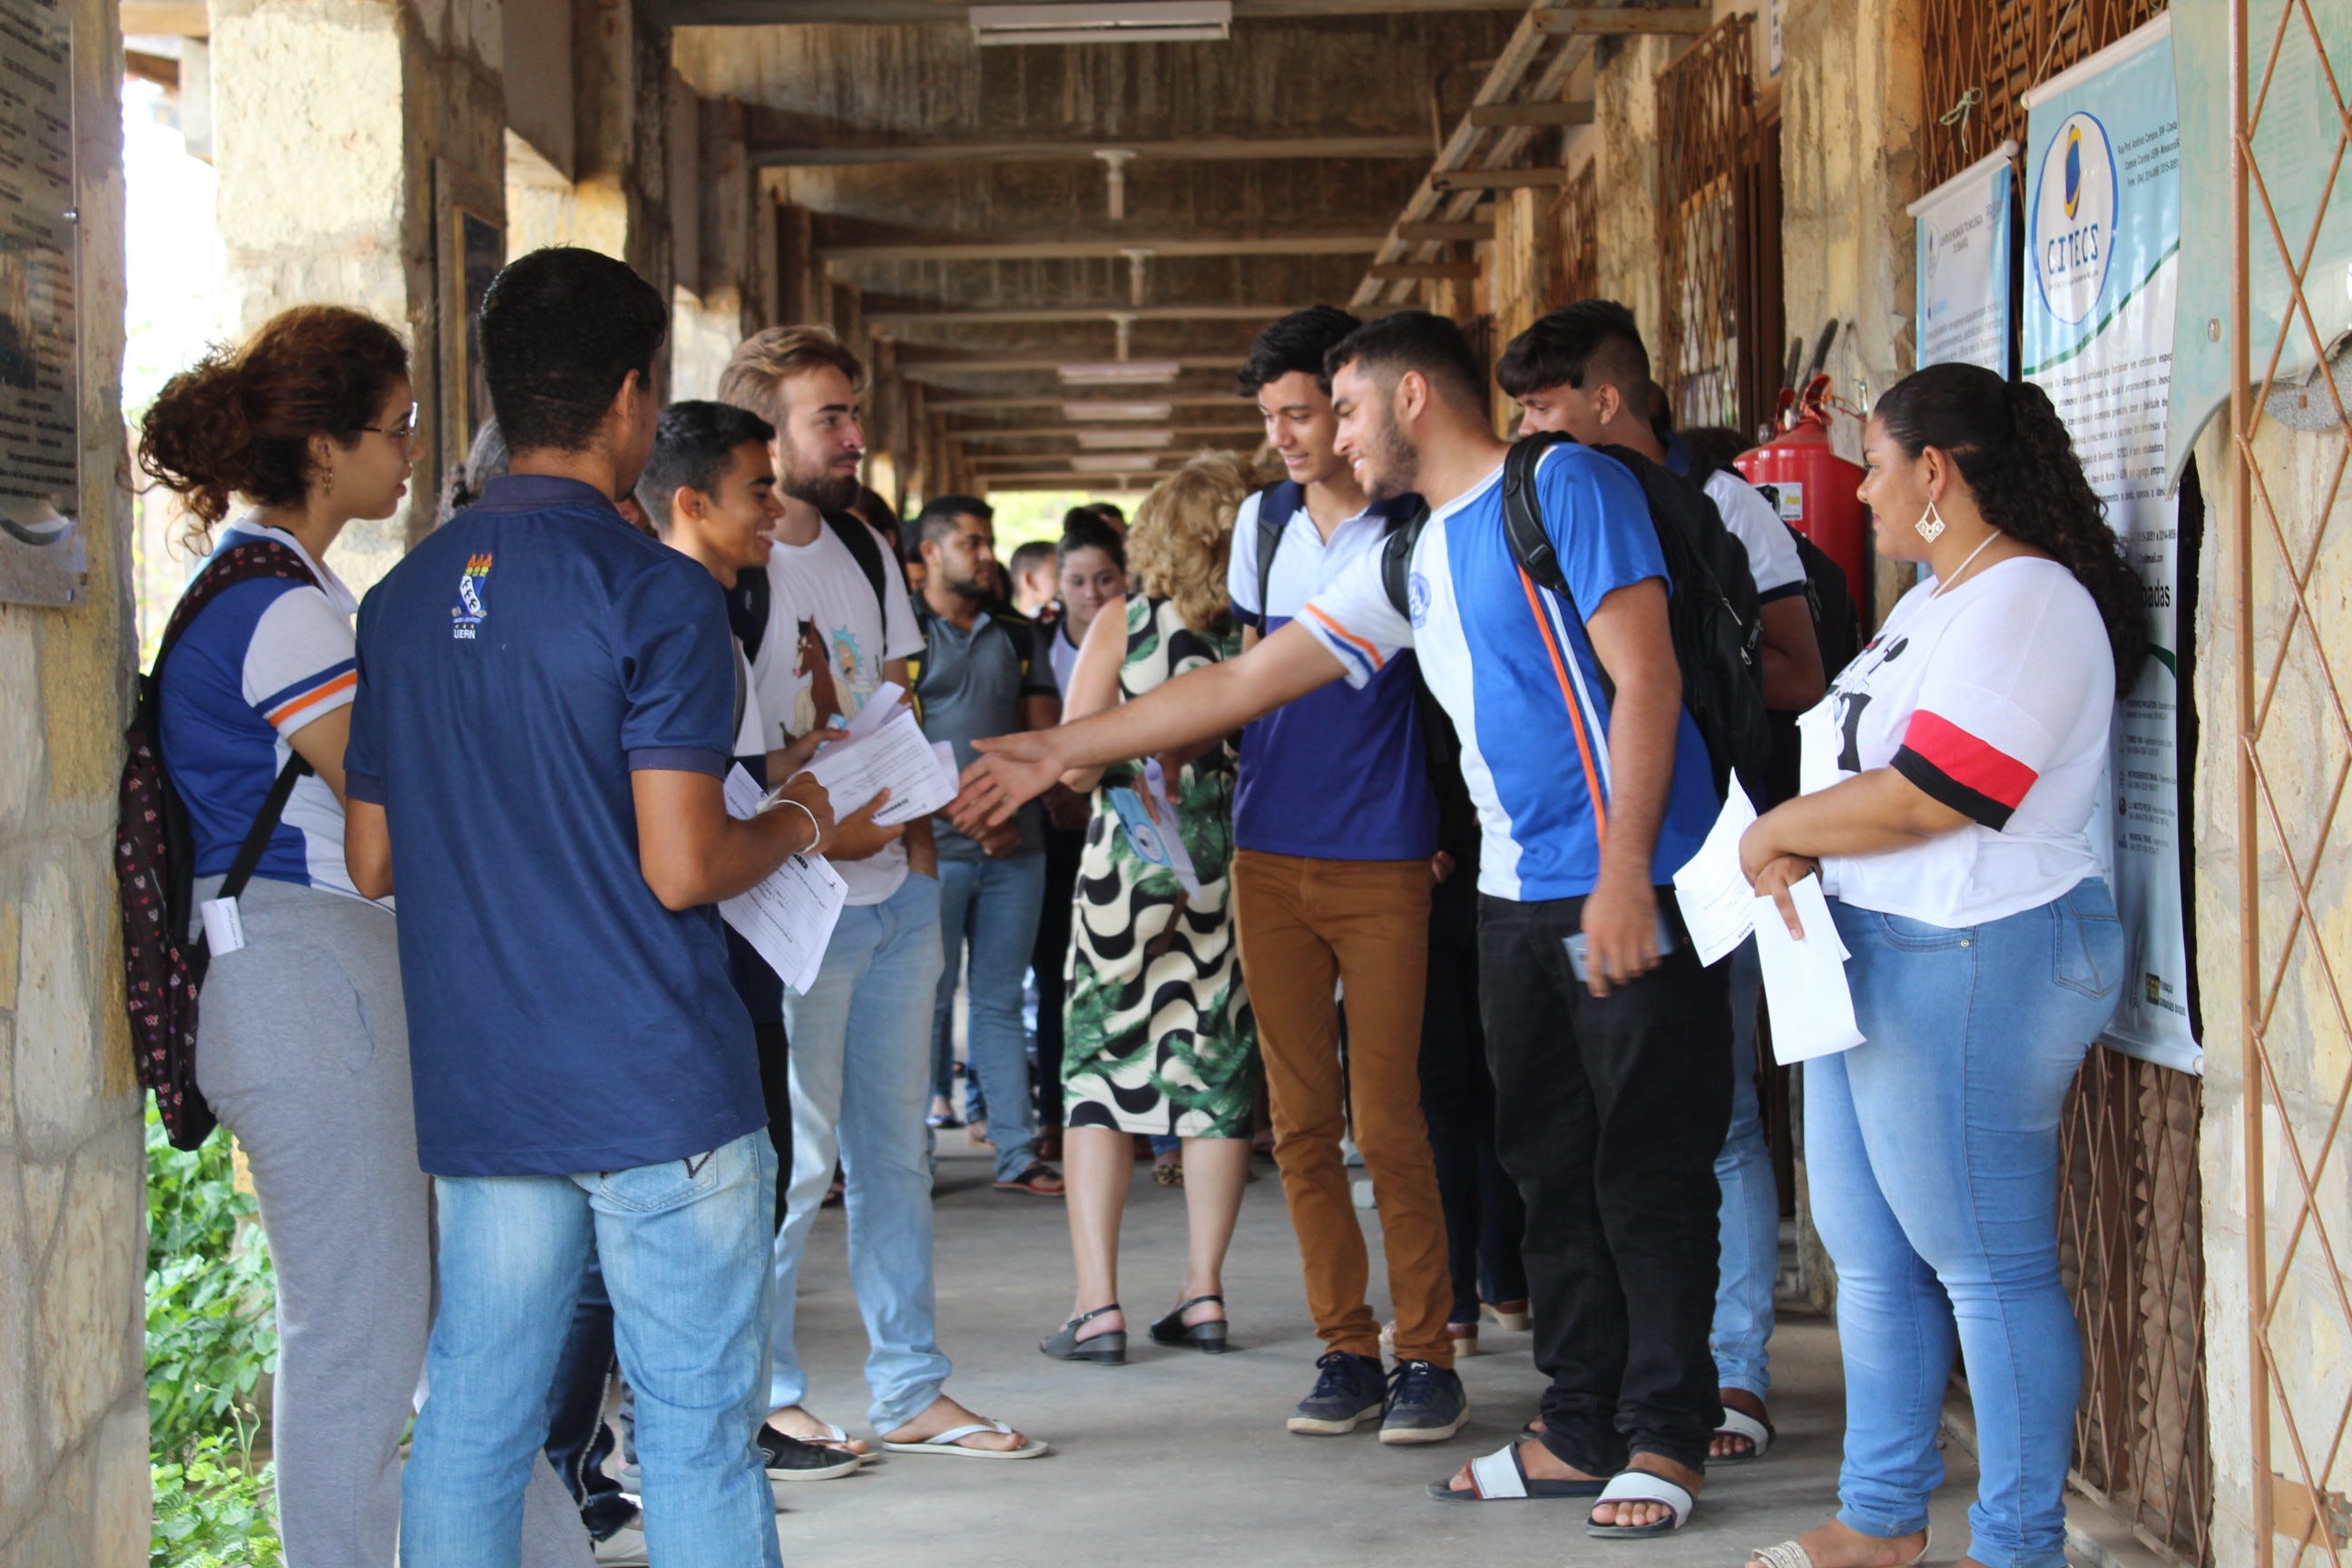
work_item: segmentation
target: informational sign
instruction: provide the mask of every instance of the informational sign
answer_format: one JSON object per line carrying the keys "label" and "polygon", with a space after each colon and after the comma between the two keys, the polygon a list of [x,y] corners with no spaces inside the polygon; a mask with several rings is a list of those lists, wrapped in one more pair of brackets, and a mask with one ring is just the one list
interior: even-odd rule
{"label": "informational sign", "polygon": [[2012,195],[2014,141],[2006,141],[1993,152],[1908,207],[1916,226],[1917,297],[1916,364],[1965,362],[2007,375],[2014,374],[2011,303],[2013,290]]}
{"label": "informational sign", "polygon": [[2078,457],[2145,586],[2152,653],[2134,689],[2116,705],[2109,779],[2096,826],[2110,835],[2115,894],[2127,941],[2123,997],[2105,1037],[2116,1048],[2182,1070],[2201,1071],[2201,1054],[2191,1030],[2180,867],[2184,809],[2178,742],[2182,684],[2177,613],[2179,516],[2166,457],[2180,236],[2180,142],[2168,17],[2160,18],[2029,94],[2023,351],[2025,377],[2042,385],[2069,427]]}
{"label": "informational sign", "polygon": [[[2313,378],[2321,351],[2334,355],[2352,327],[2352,171],[2336,162],[2346,40],[2352,37],[2352,0],[2246,0],[2246,34],[2252,53],[2248,80],[2260,86],[2260,112],[2252,123],[2252,153],[2259,182],[2251,197],[2248,261],[2249,350],[2256,392],[2275,349],[2279,384],[2298,387]],[[2227,5],[2181,5],[2173,9],[2185,206],[2198,217],[2183,236],[2178,338],[2168,449],[2175,480],[2202,427],[2226,409],[2231,388],[2231,117]],[[2324,424],[2296,424],[2291,408],[2273,403],[2270,414],[2294,428],[2332,427],[2335,405],[2320,384],[2307,406]],[[2282,247],[2303,273],[2307,321],[2297,310]],[[2334,77],[2313,43],[2315,34],[2334,51]]]}
{"label": "informational sign", "polygon": [[64,0],[0,0],[0,600],[58,605],[79,603],[87,594],[85,542],[78,522],[79,484],[70,35]]}

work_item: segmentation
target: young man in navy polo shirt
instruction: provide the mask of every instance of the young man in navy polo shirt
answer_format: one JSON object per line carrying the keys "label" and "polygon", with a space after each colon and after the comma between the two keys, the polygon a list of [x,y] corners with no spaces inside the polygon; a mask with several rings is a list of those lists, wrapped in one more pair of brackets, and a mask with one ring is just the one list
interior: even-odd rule
{"label": "young man in navy polo shirt", "polygon": [[735,741],[735,660],[719,584],[704,566],[638,533],[616,510],[654,445],[652,363],[667,331],[667,301],[621,263],[583,249],[550,248],[523,257],[493,280],[480,319],[486,379],[514,462],[480,501],[420,543],[367,597],[360,612],[347,841],[355,884],[372,898],[398,893],[421,1164],[437,1179],[439,1304],[428,1360],[429,1388],[403,1483],[402,1561],[411,1568],[507,1568],[517,1562],[524,1487],[548,1432],[546,1396],[593,1241],[614,1309],[620,1362],[634,1389],[650,1552],[671,1568],[780,1563],[771,1495],[751,1440],[761,1419],[773,1162],[749,1017],[730,987],[717,901],[753,886],[792,854],[824,848],[833,829],[824,790],[805,776],[786,791],[792,805],[740,822],[726,813],[720,785]]}
{"label": "young man in navy polo shirt", "polygon": [[1368,555],[1307,604],[1304,615],[1237,658],[1181,678],[1138,700],[1059,729],[986,742],[953,811],[960,820],[1001,817],[1072,767],[1159,752],[1230,730],[1342,678],[1360,689],[1407,647],[1461,736],[1465,778],[1482,816],[1480,991],[1498,1099],[1497,1151],[1529,1210],[1526,1248],[1538,1363],[1549,1376],[1540,1433],[1476,1460],[1433,1493],[1456,1502],[1536,1496],[1592,1499],[1589,1531],[1661,1535],[1688,1521],[1720,1410],[1706,1336],[1716,1279],[1714,1159],[1729,1120],[1728,1020],[1721,984],[1693,954],[1664,889],[1702,841],[1717,811],[1705,744],[1681,702],[1682,679],[1666,614],[1670,586],[1640,481],[1615,461],[1574,445],[1545,452],[1531,484],[1573,603],[1527,584],[1505,531],[1501,490],[1507,448],[1487,424],[1484,376],[1456,325],[1411,310],[1364,326],[1328,356],[1341,452],[1370,497],[1421,493],[1433,509],[1404,560],[1400,608],[1379,554]]}
{"label": "young man in navy polo shirt", "polygon": [[[1468,1415],[1446,1327],[1453,1305],[1444,1221],[1421,1101],[1419,1056],[1438,811],[1426,774],[1413,658],[1405,652],[1359,688],[1330,686],[1255,721],[1244,731],[1234,814],[1235,917],[1245,982],[1258,1024],[1279,1166],[1322,1353],[1315,1385],[1286,1423],[1295,1433],[1337,1436],[1377,1416],[1383,1443],[1431,1443],[1454,1436]],[[1415,500],[1372,503],[1334,447],[1338,428],[1323,373],[1324,355],[1362,323],[1349,312],[1324,305],[1283,317],[1260,334],[1239,377],[1289,476],[1243,501],[1235,521],[1227,588],[1247,647],[1278,630],[1360,560],[1377,556],[1392,523]],[[1350,1128],[1375,1184],[1395,1326],[1396,1371],[1383,1375],[1379,1322],[1366,1300],[1369,1259],[1339,1144]],[[1343,1071],[1337,986],[1344,984],[1348,1033]]]}

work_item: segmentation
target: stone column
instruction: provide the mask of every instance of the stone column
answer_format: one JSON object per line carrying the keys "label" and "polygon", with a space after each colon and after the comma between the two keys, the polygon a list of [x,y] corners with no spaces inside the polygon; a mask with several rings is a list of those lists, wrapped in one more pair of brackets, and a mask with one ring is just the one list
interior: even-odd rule
{"label": "stone column", "polygon": [[121,404],[124,270],[118,10],[114,0],[69,0],[79,190],[79,397],[80,499],[90,589],[84,603],[68,610],[0,605],[0,1563],[135,1568],[148,1561],[149,1508],[142,1299],[144,1170],[140,1102],[123,1013],[111,847],[121,729],[127,716],[134,633],[128,590],[129,497],[119,481],[125,458]]}
{"label": "stone column", "polygon": [[438,478],[463,438],[440,387],[461,363],[462,296],[453,272],[452,203],[504,215],[502,26],[496,0],[214,0],[212,48],[219,224],[226,244],[232,321],[247,331],[290,303],[328,301],[367,310],[404,331],[411,344],[420,405],[418,471],[404,512],[382,523],[354,523],[337,548],[337,567],[359,588],[374,580],[433,522]]}

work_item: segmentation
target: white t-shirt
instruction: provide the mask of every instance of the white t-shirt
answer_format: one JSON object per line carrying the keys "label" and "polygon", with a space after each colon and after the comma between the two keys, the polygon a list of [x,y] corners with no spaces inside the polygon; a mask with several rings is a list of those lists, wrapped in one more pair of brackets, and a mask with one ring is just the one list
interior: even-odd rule
{"label": "white t-shirt", "polygon": [[1773,506],[1749,484],[1736,476],[1718,469],[1707,475],[1703,487],[1726,526],[1745,549],[1760,604],[1804,592],[1806,578],[1795,542]]}
{"label": "white t-shirt", "polygon": [[[753,666],[751,702],[766,723],[765,747],[771,749],[805,731],[816,722],[810,675],[800,668],[800,623],[813,623],[825,648],[844,721],[854,716],[883,681],[884,663],[914,655],[924,647],[901,574],[893,566],[887,543],[874,533],[874,544],[884,563],[883,602],[877,605],[872,582],[829,523],[822,523],[815,542],[807,545],[774,544],[767,566],[772,591],[769,623]],[[887,900],[903,882],[908,867],[902,840],[863,860],[832,862],[847,887],[846,903],[867,906]]]}
{"label": "white t-shirt", "polygon": [[737,658],[738,724],[733,754],[739,758],[762,754],[769,749],[750,663],[743,654],[740,642],[736,646]]}
{"label": "white t-shirt", "polygon": [[1066,612],[1055,619],[1049,634],[1049,662],[1058,689],[1066,699],[1068,682],[1081,651],[1079,645],[1071,639],[1069,617]]}
{"label": "white t-shirt", "polygon": [[1889,765],[1932,797],[1973,819],[1968,826],[1898,849],[1823,861],[1823,887],[1851,905],[1957,929],[1997,920],[2046,904],[2105,868],[2088,830],[2108,758],[2116,680],[2110,643],[2095,601],[2062,563],[2024,555],[1986,567],[1938,598],[1931,577],[1905,595],[1880,632],[1834,681],[1825,700],[1801,718],[1802,793],[1816,793],[1858,773]]}

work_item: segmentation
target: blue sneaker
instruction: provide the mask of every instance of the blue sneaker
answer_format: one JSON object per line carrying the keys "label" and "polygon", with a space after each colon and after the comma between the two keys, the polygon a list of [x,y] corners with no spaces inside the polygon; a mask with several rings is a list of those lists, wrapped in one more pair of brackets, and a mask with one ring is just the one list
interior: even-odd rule
{"label": "blue sneaker", "polygon": [[1410,1360],[1399,1362],[1389,1376],[1380,1434],[1382,1444],[1417,1445],[1442,1442],[1454,1436],[1465,1423],[1470,1409],[1463,1385],[1456,1373],[1426,1361]]}
{"label": "blue sneaker", "polygon": [[1330,1352],[1318,1359],[1318,1378],[1312,1391],[1286,1422],[1289,1432],[1307,1435],[1346,1435],[1365,1420],[1381,1415],[1384,1406],[1384,1382],[1380,1361],[1347,1352]]}

